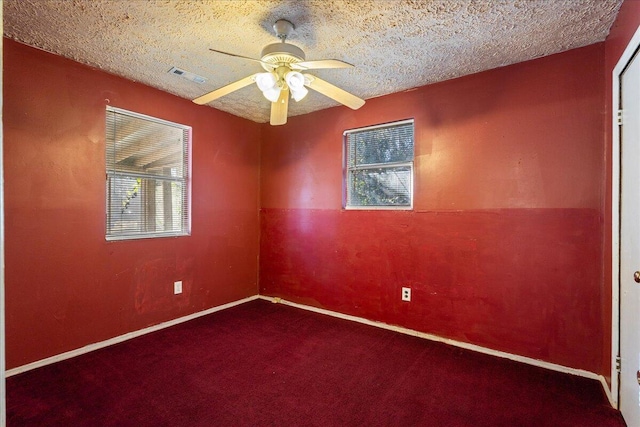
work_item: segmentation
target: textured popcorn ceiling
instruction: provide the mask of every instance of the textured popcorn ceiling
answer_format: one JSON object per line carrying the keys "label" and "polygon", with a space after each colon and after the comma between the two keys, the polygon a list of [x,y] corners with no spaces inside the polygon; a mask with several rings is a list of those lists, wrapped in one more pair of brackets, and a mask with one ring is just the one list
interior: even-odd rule
{"label": "textured popcorn ceiling", "polygon": [[[263,71],[260,64],[211,52],[209,47],[258,59],[263,45],[278,42],[271,27],[278,18],[288,19],[297,26],[289,41],[303,49],[308,60],[340,59],[356,65],[355,69],[315,70],[310,72],[362,98],[367,99],[603,41],[618,11],[622,0],[493,0],[475,1],[453,0],[356,1],[336,0],[301,1],[181,0],[4,0],[4,34],[11,39],[55,53],[123,77],[190,99],[256,72]],[[268,122],[270,106],[254,84],[208,104],[213,107],[258,122]],[[299,103],[291,102],[289,115],[300,115],[339,104],[311,90],[310,95]],[[207,83],[196,84],[167,72],[173,66],[204,76]]]}

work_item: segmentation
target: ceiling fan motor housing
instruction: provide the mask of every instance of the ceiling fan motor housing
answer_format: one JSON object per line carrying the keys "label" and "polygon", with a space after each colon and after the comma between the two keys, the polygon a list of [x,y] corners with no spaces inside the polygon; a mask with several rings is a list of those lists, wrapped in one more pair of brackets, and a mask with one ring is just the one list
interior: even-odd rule
{"label": "ceiling fan motor housing", "polygon": [[[305,60],[305,55],[302,49],[294,45],[287,43],[273,43],[264,47],[261,54],[261,61],[262,61],[268,64],[276,64],[280,65],[301,62]],[[268,71],[272,71],[272,68],[267,65],[263,64],[263,68]]]}

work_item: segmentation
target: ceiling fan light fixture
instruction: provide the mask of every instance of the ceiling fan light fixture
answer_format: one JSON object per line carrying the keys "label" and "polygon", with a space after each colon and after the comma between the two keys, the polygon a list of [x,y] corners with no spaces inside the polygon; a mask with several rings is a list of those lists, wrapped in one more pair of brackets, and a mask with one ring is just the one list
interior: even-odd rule
{"label": "ceiling fan light fixture", "polygon": [[300,101],[307,95],[308,91],[304,86],[305,82],[305,78],[303,74],[299,72],[295,71],[289,71],[285,76],[285,80],[288,86],[295,101]]}
{"label": "ceiling fan light fixture", "polygon": [[304,79],[304,84],[305,86],[309,86],[312,82],[313,81],[313,77],[312,76],[308,74],[305,74],[303,75]]}
{"label": "ceiling fan light fixture", "polygon": [[293,90],[304,88],[305,79],[302,73],[295,71],[288,71],[285,76],[285,80],[289,88]]}
{"label": "ceiling fan light fixture", "polygon": [[308,90],[304,87],[297,89],[291,89],[291,94],[294,100],[297,102],[301,100],[308,94]]}
{"label": "ceiling fan light fixture", "polygon": [[256,77],[256,83],[259,88],[262,92],[275,88],[277,85],[277,78],[274,74],[269,72],[259,73]]}
{"label": "ceiling fan light fixture", "polygon": [[276,86],[274,87],[273,87],[263,91],[263,94],[266,99],[272,102],[277,102],[280,96],[281,88],[280,88]]}
{"label": "ceiling fan light fixture", "polygon": [[256,83],[258,87],[262,92],[266,99],[272,102],[276,102],[280,96],[281,88],[278,84],[278,78],[275,74],[268,72],[264,73],[261,73],[256,76]]}

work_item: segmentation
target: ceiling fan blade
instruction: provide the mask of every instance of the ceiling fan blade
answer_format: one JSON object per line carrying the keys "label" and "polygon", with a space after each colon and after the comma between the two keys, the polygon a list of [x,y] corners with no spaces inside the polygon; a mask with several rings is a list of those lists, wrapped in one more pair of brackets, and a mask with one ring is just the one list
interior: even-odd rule
{"label": "ceiling fan blade", "polygon": [[272,103],[271,109],[270,124],[273,125],[281,125],[286,124],[287,120],[288,109],[289,93],[289,89],[283,88],[280,93],[279,99],[275,102]]}
{"label": "ceiling fan blade", "polygon": [[194,103],[201,105],[206,104],[216,99],[226,95],[234,91],[238,90],[247,86],[255,82],[257,74],[252,75],[244,78],[235,82],[229,84],[206,94],[199,97],[193,100]]}
{"label": "ceiling fan blade", "polygon": [[[365,104],[364,100],[315,76],[305,74],[305,85],[314,90],[348,107],[352,109],[357,110]],[[306,83],[307,79],[309,83]]]}
{"label": "ceiling fan blade", "polygon": [[302,62],[292,63],[291,62],[290,67],[295,70],[319,69],[342,68],[351,68],[355,66],[348,63],[340,60],[330,59],[325,60],[305,61]]}
{"label": "ceiling fan blade", "polygon": [[209,50],[218,53],[234,57],[252,61],[257,62],[261,64],[266,65],[271,68],[275,68],[278,66],[275,64],[271,64],[263,61],[259,59],[252,58],[240,55],[230,53],[213,49],[210,48]]}

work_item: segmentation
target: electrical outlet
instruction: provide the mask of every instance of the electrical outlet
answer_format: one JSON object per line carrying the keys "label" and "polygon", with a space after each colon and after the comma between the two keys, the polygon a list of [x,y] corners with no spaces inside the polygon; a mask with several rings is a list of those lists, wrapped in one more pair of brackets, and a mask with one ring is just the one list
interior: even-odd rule
{"label": "electrical outlet", "polygon": [[411,288],[406,287],[402,287],[402,301],[411,301]]}
{"label": "electrical outlet", "polygon": [[182,281],[178,281],[174,282],[174,294],[181,294],[182,292]]}

